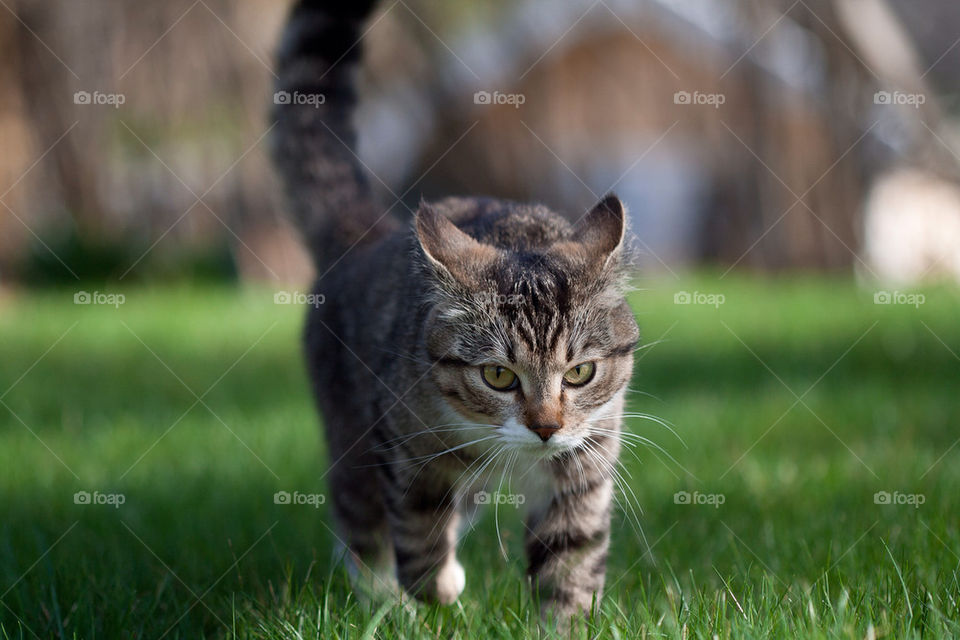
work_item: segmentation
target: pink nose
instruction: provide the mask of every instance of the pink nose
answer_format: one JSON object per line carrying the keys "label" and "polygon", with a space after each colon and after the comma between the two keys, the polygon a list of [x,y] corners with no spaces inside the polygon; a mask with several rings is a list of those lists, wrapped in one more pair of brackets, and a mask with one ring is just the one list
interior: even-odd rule
{"label": "pink nose", "polygon": [[538,435],[543,442],[546,442],[554,433],[561,428],[557,425],[542,425],[538,426],[534,426],[528,427]]}

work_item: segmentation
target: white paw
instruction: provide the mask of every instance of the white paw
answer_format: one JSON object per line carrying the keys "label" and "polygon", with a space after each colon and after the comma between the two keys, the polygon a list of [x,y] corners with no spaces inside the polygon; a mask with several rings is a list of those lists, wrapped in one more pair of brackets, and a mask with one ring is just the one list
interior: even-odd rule
{"label": "white paw", "polygon": [[462,565],[453,558],[443,566],[436,578],[437,584],[437,598],[441,604],[450,604],[456,601],[465,588],[465,573]]}

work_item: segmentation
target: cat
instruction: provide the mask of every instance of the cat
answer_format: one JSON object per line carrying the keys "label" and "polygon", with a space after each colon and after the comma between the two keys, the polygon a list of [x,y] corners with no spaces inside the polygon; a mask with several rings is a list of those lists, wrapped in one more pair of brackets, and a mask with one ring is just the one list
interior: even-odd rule
{"label": "cat", "polygon": [[300,1],[292,10],[279,47],[272,154],[284,185],[291,215],[304,236],[320,274],[314,289],[326,302],[309,308],[304,334],[305,354],[314,392],[325,425],[332,511],[357,576],[392,574],[405,594],[426,601],[453,603],[465,587],[465,572],[456,558],[458,528],[485,479],[507,475],[530,484],[525,539],[528,570],[544,616],[566,618],[590,610],[602,595],[609,546],[614,464],[619,454],[622,412],[640,330],[624,296],[628,267],[625,206],[610,194],[573,224],[542,205],[459,196],[420,204],[411,224],[378,205],[357,156],[351,118],[356,96],[352,77],[361,58],[360,34],[374,1]]}

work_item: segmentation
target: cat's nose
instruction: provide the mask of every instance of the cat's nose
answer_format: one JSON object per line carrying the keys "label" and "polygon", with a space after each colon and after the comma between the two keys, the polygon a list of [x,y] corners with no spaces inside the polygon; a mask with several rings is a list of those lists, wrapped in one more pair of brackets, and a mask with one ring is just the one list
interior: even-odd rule
{"label": "cat's nose", "polygon": [[538,435],[543,442],[546,442],[554,433],[560,429],[560,425],[536,425],[528,427]]}

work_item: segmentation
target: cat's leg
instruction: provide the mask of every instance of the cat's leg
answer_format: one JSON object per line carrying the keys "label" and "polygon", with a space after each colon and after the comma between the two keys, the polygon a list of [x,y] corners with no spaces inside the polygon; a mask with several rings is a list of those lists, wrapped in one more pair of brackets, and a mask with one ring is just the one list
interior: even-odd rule
{"label": "cat's leg", "polygon": [[525,545],[529,564],[528,572],[538,593],[544,617],[555,618],[564,625],[571,616],[589,610],[595,597],[598,601],[603,592],[610,535],[611,504],[613,495],[611,478],[599,471],[583,464],[586,475],[564,473],[560,474],[553,492],[532,510],[526,525]]}
{"label": "cat's leg", "polygon": [[344,559],[355,589],[377,598],[394,595],[399,592],[395,577],[392,548],[386,514],[378,482],[371,468],[376,461],[375,457],[349,454],[333,465],[329,475],[333,511],[344,552]]}
{"label": "cat's leg", "polygon": [[455,554],[461,515],[450,485],[429,477],[401,481],[389,474],[384,474],[384,494],[393,542],[398,580],[406,592],[422,600],[449,604],[457,600],[465,586],[465,573]]}

